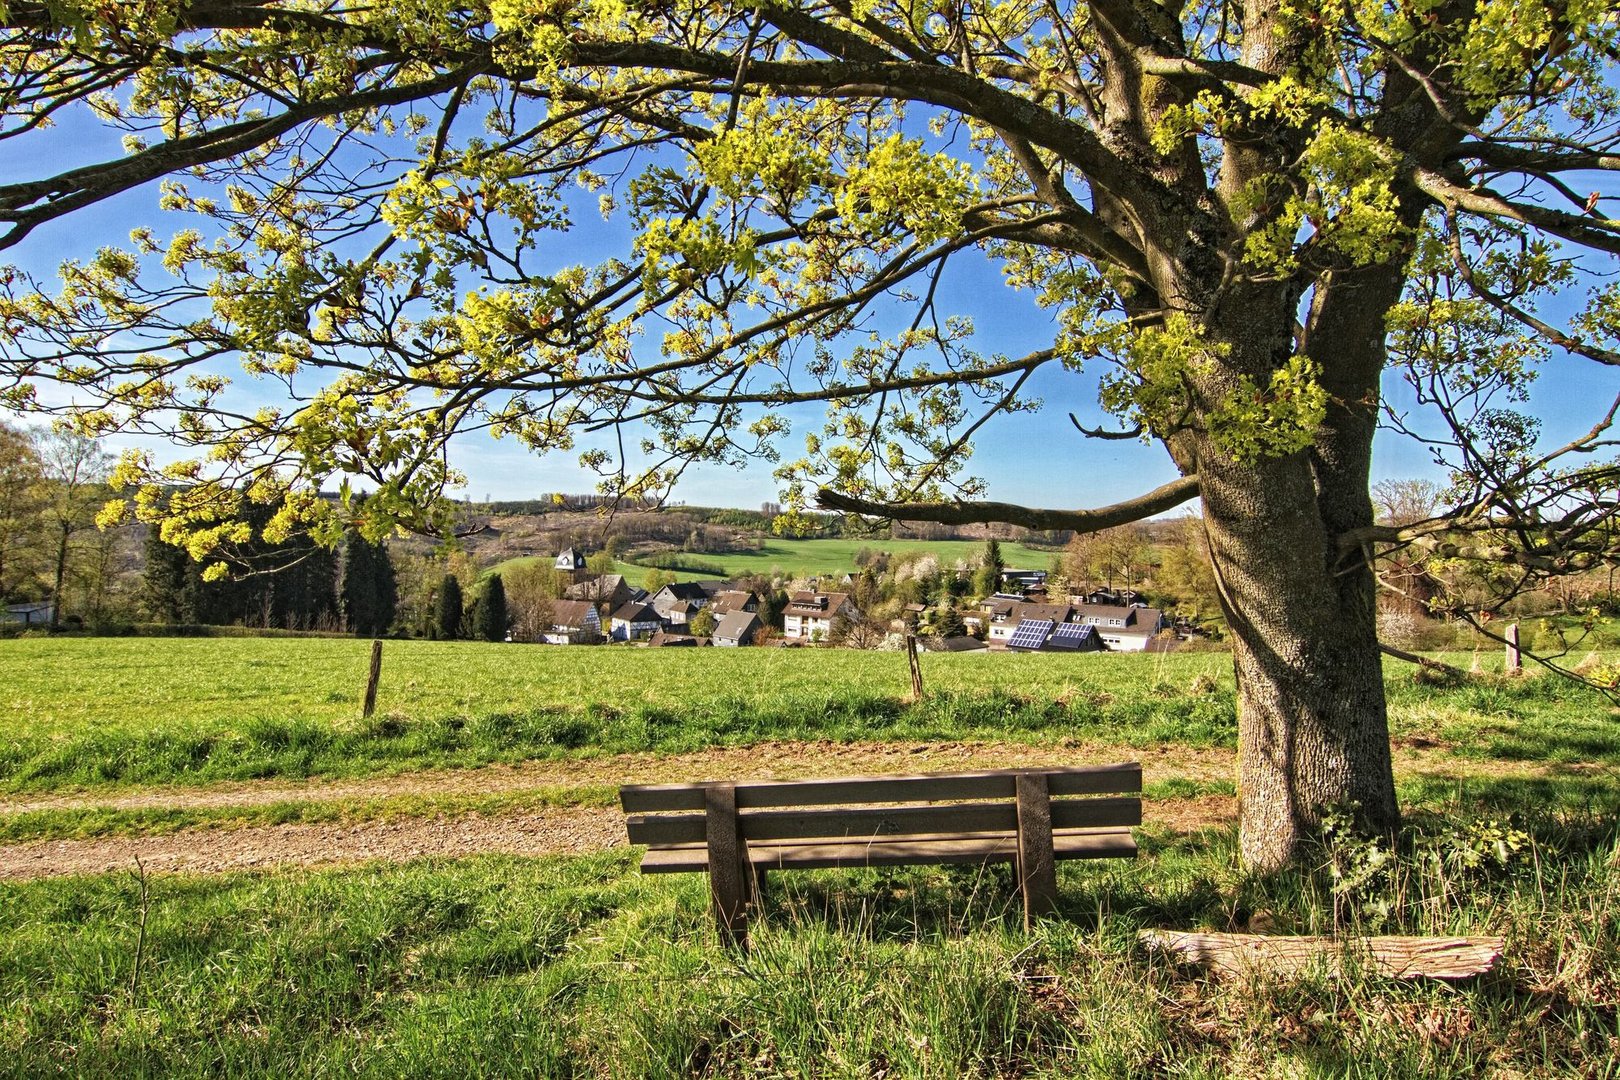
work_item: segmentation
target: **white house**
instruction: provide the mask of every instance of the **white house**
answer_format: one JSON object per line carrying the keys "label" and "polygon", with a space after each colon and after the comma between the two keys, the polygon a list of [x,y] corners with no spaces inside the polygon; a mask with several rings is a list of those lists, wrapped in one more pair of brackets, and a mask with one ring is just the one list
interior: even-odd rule
{"label": "white house", "polygon": [[789,639],[823,641],[830,637],[833,621],[839,617],[854,618],[858,613],[848,595],[843,593],[798,592],[793,594],[783,612],[784,624],[783,636]]}
{"label": "white house", "polygon": [[697,583],[674,583],[662,586],[646,601],[658,614],[668,628],[684,627],[692,614],[710,604],[710,594]]}
{"label": "white house", "polygon": [[1162,612],[1158,609],[1142,606],[1131,606],[1092,604],[1082,604],[1075,607],[1076,621],[1095,626],[1102,641],[1108,649],[1116,651],[1144,651],[1151,640],[1161,632],[1167,624]]}
{"label": "white house", "polygon": [[617,641],[628,641],[645,640],[662,629],[662,622],[658,614],[651,606],[644,603],[627,602],[613,612],[610,621],[610,636]]}

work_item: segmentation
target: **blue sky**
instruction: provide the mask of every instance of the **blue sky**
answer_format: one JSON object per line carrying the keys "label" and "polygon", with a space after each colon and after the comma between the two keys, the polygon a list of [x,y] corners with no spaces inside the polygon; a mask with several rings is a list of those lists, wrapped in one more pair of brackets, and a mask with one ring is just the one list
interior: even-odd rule
{"label": "blue sky", "polygon": [[[1037,374],[1029,392],[1046,399],[1043,411],[994,418],[980,434],[969,473],[986,478],[991,499],[1050,507],[1092,507],[1135,495],[1175,477],[1163,450],[1136,442],[1088,440],[1075,431],[1067,416],[1072,410],[1088,425],[1106,422],[1096,407],[1095,383],[1103,364],[1077,375],[1054,369]],[[69,218],[41,226],[18,247],[0,253],[0,263],[12,262],[46,278],[63,258],[89,256],[102,244],[126,244],[130,228],[149,223],[162,235],[192,223],[155,210],[156,185],[97,204]],[[941,312],[974,316],[980,351],[1014,356],[1051,344],[1051,318],[1026,296],[1004,288],[994,267],[984,260],[966,260],[941,283]],[[591,491],[595,478],[577,465],[577,451],[538,458],[514,443],[497,442],[481,434],[466,437],[457,445],[453,463],[469,478],[463,493],[468,498],[522,499],[557,491]],[[1620,389],[1620,373],[1583,360],[1559,356],[1547,365],[1535,388],[1531,410],[1543,419],[1545,440],[1562,440],[1587,429]],[[750,506],[777,499],[777,485],[766,462],[742,470],[702,465],[688,471],[672,497],[692,504]],[[1375,445],[1374,478],[1442,477],[1426,451],[1392,433],[1383,433]],[[53,133],[53,145],[62,151],[62,167],[120,154],[117,137],[96,125],[70,120]],[[558,244],[559,260],[580,259],[588,246],[600,253],[601,224],[592,197],[582,199],[576,234]],[[791,411],[794,433],[780,445],[785,459],[801,453],[803,433],[819,428],[820,408],[812,406]],[[15,156],[0,160],[0,181],[41,175],[41,160]],[[1410,394],[1398,378],[1386,377],[1385,394],[1399,409],[1410,406]],[[107,441],[112,450],[128,444],[114,437]]]}

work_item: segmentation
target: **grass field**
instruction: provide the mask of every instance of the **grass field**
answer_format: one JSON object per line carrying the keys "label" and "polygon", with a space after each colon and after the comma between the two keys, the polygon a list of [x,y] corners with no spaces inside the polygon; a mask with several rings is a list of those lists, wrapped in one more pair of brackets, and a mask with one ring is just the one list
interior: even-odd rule
{"label": "grass field", "polygon": [[[1613,1076],[1616,1068],[1620,869],[1612,823],[1541,821],[1522,855],[1474,870],[1415,856],[1395,861],[1388,880],[1347,901],[1324,872],[1301,871],[1262,881],[1235,873],[1230,833],[1142,834],[1143,856],[1135,865],[1061,866],[1061,913],[1025,936],[1014,913],[1009,873],[935,869],[785,875],[770,888],[771,911],[744,954],[721,947],[710,928],[702,880],[639,877],[627,852],[565,860],[468,859],[318,872],[151,879],[145,898],[134,874],[0,886],[0,1074],[18,1076],[359,1076],[724,1077],[1343,1077]],[[1146,927],[1231,929],[1263,911],[1277,933],[1346,930],[1508,935],[1509,957],[1494,976],[1460,985],[1312,975],[1280,981],[1223,982],[1140,952],[1134,931]],[[1439,804],[1423,826],[1445,848]]]}
{"label": "grass field", "polygon": [[[678,752],[778,739],[919,740],[1006,738],[1041,744],[1076,738],[1140,746],[1170,742],[1199,746],[1232,746],[1236,716],[1229,657],[1219,653],[1172,655],[924,655],[925,699],[911,703],[904,658],[896,653],[806,650],[650,650],[403,641],[386,643],[378,713],[367,722],[358,717],[369,643],[344,640],[29,638],[0,643],[0,787],[18,791],[71,786],[365,773],[629,751]],[[1387,671],[1395,735],[1441,740],[1464,755],[1620,763],[1620,732],[1599,698],[1552,678],[1484,679],[1452,690],[1415,686],[1409,667],[1393,663]]]}
{"label": "grass field", "polygon": [[[691,560],[720,567],[724,577],[782,574],[790,578],[846,574],[855,571],[855,554],[863,548],[896,553],[924,551],[936,556],[942,567],[951,567],[960,559],[970,564],[984,552],[983,542],[948,540],[891,540],[878,538],[865,540],[825,539],[802,540],[768,539],[758,551],[726,554],[691,553]],[[999,543],[1005,565],[1021,569],[1048,569],[1059,552],[1010,542]],[[640,585],[650,567],[620,561],[615,563],[613,572],[624,575],[627,581]],[[711,574],[675,571],[678,581],[689,581],[712,577]],[[533,556],[510,560],[493,568],[499,572],[502,567],[537,561]]]}
{"label": "grass field", "polygon": [[[1230,827],[1179,832],[1148,817],[1136,863],[1060,866],[1060,916],[1023,933],[1009,870],[830,871],[776,876],[748,953],[725,949],[712,931],[702,879],[640,877],[625,850],[564,859],[479,858],[196,876],[116,873],[0,885],[0,1076],[209,1076],[876,1077],[1595,1077],[1620,1075],[1620,726],[1603,700],[1554,679],[1482,676],[1459,688],[1422,687],[1393,664],[1386,672],[1396,741],[1457,765],[1401,780],[1410,828],[1397,851],[1345,836],[1328,840],[1301,869],[1262,880],[1239,871]],[[0,775],[10,791],[388,771],[433,765],[746,744],[763,739],[989,739],[1141,748],[1157,800],[1232,789],[1153,768],[1154,746],[1231,746],[1235,711],[1228,656],[924,656],[929,700],[909,704],[902,656],[816,651],[664,651],[388,642],[379,717],[357,721],[367,643],[331,640],[59,639],[0,641]],[[1238,930],[1267,923],[1276,933],[1506,934],[1508,957],[1493,976],[1454,986],[1318,973],[1281,981],[1223,982],[1140,951],[1139,928]],[[268,802],[240,807],[8,814],[0,840],[504,811],[508,795],[432,791],[360,805]],[[522,804],[604,805],[612,789],[591,785],[523,793]]]}

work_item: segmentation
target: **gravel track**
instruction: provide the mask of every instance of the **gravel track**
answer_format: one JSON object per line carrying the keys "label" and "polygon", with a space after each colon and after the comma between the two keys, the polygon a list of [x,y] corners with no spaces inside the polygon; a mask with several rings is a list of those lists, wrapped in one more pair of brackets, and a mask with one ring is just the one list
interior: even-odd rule
{"label": "gravel track", "polygon": [[[678,755],[629,754],[566,762],[539,762],[459,770],[437,770],[349,780],[269,781],[220,785],[0,798],[0,815],[47,810],[248,807],[295,801],[352,801],[414,795],[514,794],[547,788],[745,777],[799,777],[920,772],[1142,760],[1149,781],[1173,777],[1199,781],[1224,780],[1234,776],[1235,756],[1231,751],[1170,746],[1144,749],[1082,743],[1057,747],[994,742],[902,743],[771,742]],[[209,873],[292,865],[306,866],[493,853],[528,855],[574,854],[624,845],[623,815],[615,808],[567,807],[484,815],[473,813],[372,821],[194,829],[164,835],[37,841],[0,846],[0,881],[135,869],[137,859],[148,872]],[[1540,766],[1462,760],[1432,746],[1396,747],[1399,773],[1542,775]],[[1153,801],[1148,819],[1179,831],[1230,822],[1237,812],[1234,797],[1216,795]]]}

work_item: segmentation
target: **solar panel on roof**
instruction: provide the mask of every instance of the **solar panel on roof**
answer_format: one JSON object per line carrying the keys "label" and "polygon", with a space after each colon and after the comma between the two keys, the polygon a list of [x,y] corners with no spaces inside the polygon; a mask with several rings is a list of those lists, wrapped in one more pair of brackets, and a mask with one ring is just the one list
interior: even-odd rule
{"label": "solar panel on roof", "polygon": [[1055,624],[1053,620],[1039,620],[1025,619],[1018,624],[1008,642],[1008,648],[1038,649],[1052,630]]}
{"label": "solar panel on roof", "polygon": [[1093,626],[1084,624],[1064,623],[1057,626],[1046,643],[1046,646],[1067,649],[1077,649],[1083,647],[1094,632]]}

